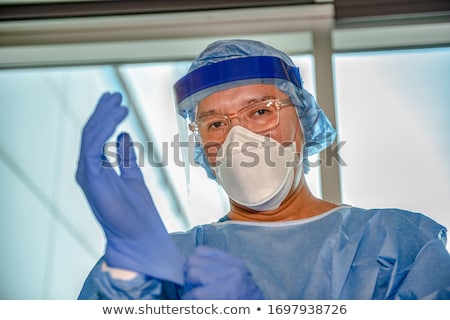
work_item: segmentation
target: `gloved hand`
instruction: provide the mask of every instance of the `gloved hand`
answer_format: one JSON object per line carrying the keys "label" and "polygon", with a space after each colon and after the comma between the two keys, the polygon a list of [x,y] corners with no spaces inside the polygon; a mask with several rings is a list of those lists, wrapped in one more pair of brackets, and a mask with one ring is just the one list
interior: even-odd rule
{"label": "gloved hand", "polygon": [[250,300],[264,299],[263,294],[252,278],[251,274],[242,260],[222,251],[203,246],[197,248],[193,255],[188,256],[185,267],[185,290],[182,298],[186,300],[208,300],[206,299],[219,300],[228,299],[235,300],[239,299]]}
{"label": "gloved hand", "polygon": [[136,158],[129,135],[125,133],[119,134],[117,142],[117,147],[120,175],[118,175],[103,155],[103,148],[106,141],[113,133],[118,124],[125,118],[128,112],[127,107],[121,106],[122,96],[118,93],[105,93],[100,99],[94,112],[83,129],[80,154],[76,176],[76,180],[83,190],[95,216],[103,228],[107,240],[104,258],[107,264],[112,267],[132,270],[162,280],[166,280],[180,285],[184,283],[183,274],[184,258],[167,232],[146,186],[141,172],[136,162]]}

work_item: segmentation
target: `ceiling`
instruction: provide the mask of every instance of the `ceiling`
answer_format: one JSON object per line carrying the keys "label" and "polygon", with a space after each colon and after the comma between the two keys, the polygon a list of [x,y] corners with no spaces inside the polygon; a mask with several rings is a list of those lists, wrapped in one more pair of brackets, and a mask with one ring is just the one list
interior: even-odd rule
{"label": "ceiling", "polygon": [[0,21],[5,21],[29,19],[40,19],[122,15],[177,12],[228,9],[284,6],[295,5],[306,5],[326,3],[334,5],[336,20],[361,19],[398,16],[450,15],[450,0],[335,0],[213,0],[193,0],[189,1],[181,0],[100,0],[96,1],[82,0],[75,1],[65,0],[61,1],[51,0],[8,0],[0,2]]}

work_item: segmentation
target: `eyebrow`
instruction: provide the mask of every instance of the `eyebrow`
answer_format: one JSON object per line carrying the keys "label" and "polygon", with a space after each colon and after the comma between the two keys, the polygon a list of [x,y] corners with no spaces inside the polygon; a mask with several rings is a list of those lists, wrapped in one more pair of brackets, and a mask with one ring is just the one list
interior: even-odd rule
{"label": "eyebrow", "polygon": [[196,118],[199,119],[209,115],[216,114],[221,114],[215,109],[211,110],[210,110],[206,112],[202,112],[197,115]]}

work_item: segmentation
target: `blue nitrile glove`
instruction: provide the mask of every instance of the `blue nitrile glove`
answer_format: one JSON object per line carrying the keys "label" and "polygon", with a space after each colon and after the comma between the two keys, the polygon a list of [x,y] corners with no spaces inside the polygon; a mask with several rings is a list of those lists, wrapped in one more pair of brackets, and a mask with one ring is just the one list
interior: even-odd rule
{"label": "blue nitrile glove", "polygon": [[261,291],[254,281],[244,262],[238,258],[219,250],[203,246],[197,248],[193,255],[188,256],[185,267],[185,283],[183,299],[188,300],[222,300],[226,299],[237,300],[237,299],[250,300],[265,299]]}
{"label": "blue nitrile glove", "polygon": [[146,186],[141,172],[136,162],[136,158],[129,135],[125,133],[118,135],[117,152],[121,160],[119,165],[120,175],[117,174],[103,155],[103,148],[106,141],[113,133],[118,124],[125,118],[128,112],[127,107],[121,106],[122,96],[118,93],[105,93],[100,99],[94,112],[86,124],[83,130],[79,162],[76,177],[78,183],[81,187],[97,219],[103,228],[107,240],[104,258],[107,264],[112,267],[132,270],[162,280],[169,281],[183,286],[184,281],[183,276],[184,258],[167,232]]}

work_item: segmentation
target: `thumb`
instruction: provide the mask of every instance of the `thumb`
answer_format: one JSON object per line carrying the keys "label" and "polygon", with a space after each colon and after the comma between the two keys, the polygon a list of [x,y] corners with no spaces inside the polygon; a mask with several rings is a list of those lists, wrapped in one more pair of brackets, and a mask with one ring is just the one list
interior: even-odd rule
{"label": "thumb", "polygon": [[119,134],[117,141],[118,149],[117,151],[120,156],[121,161],[119,163],[119,167],[122,177],[126,178],[137,179],[143,179],[141,171],[137,162],[136,154],[134,149],[134,145],[129,134],[124,132],[124,133]]}

